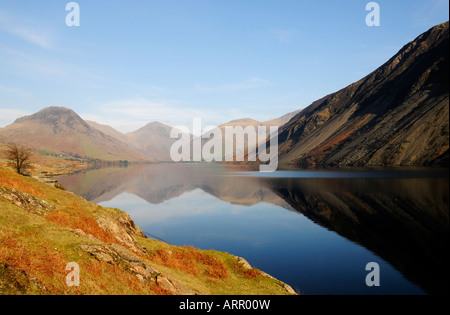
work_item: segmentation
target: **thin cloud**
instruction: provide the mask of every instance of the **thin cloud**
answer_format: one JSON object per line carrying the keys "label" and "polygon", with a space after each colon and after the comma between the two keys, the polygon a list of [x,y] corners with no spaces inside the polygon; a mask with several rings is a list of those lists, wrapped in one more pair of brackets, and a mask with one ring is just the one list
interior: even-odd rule
{"label": "thin cloud", "polygon": [[17,28],[10,31],[13,34],[29,42],[37,45],[43,48],[47,49],[51,49],[52,47],[51,41],[50,37],[46,34],[38,33],[33,30],[24,28]]}
{"label": "thin cloud", "polygon": [[200,85],[196,85],[196,89],[200,91],[209,92],[232,92],[244,90],[251,89],[259,88],[267,86],[270,82],[260,78],[254,77],[244,81],[235,83],[227,84],[219,86],[216,86],[208,87]]}
{"label": "thin cloud", "polygon": [[185,108],[178,101],[170,100],[151,100],[143,98],[136,98],[132,99],[123,99],[100,103],[92,102],[100,110],[101,114],[83,116],[100,123],[109,125],[124,133],[131,132],[136,130],[148,123],[156,121],[166,124],[173,127],[182,126],[191,127],[194,118],[201,118],[207,123],[214,120],[219,116],[217,112],[206,110],[200,110]]}
{"label": "thin cloud", "polygon": [[40,29],[35,25],[31,26],[31,24],[36,24],[29,21],[23,21],[10,15],[3,11],[0,11],[0,30],[2,30],[20,38],[30,43],[40,46],[40,47],[48,50],[53,48],[53,36],[47,31]]}
{"label": "thin cloud", "polygon": [[8,86],[0,85],[0,92],[6,93],[13,94],[22,98],[30,99],[32,96],[31,94],[19,88],[12,87]]}
{"label": "thin cloud", "polygon": [[94,121],[101,124],[108,125],[123,133],[127,133],[135,131],[149,123],[156,121],[172,127],[185,127],[192,131],[192,126],[194,118],[200,118],[202,123],[202,128],[213,126],[218,126],[231,120],[252,117],[255,119],[261,118],[263,122],[268,117],[260,117],[254,113],[243,112],[240,109],[231,107],[226,109],[209,109],[205,110],[189,108],[185,108],[179,101],[169,100],[152,100],[144,98],[135,98],[133,99],[127,99],[115,100],[107,102],[99,102],[91,101],[92,107],[98,109],[98,113],[80,114],[84,119]]}
{"label": "thin cloud", "polygon": [[43,75],[58,76],[63,76],[67,75],[66,71],[58,67],[51,65],[35,65],[33,66],[32,66],[37,72],[43,74]]}
{"label": "thin cloud", "polygon": [[106,115],[86,114],[80,114],[80,117],[85,120],[94,122],[102,125],[106,125],[111,127],[116,130],[124,134],[135,131],[144,126],[145,122],[139,121],[134,121],[123,119],[111,119],[104,116]]}
{"label": "thin cloud", "polygon": [[291,30],[271,30],[270,33],[273,38],[282,43],[291,43],[294,37],[297,33],[297,31]]}
{"label": "thin cloud", "polygon": [[[446,19],[447,21],[448,19],[449,4],[448,0],[430,0],[425,4],[419,4],[415,5],[412,16],[413,22],[416,26],[421,27],[428,27],[433,26],[436,22],[435,17],[439,15],[444,12],[447,12]],[[444,20],[440,22],[445,22]]]}
{"label": "thin cloud", "polygon": [[82,74],[81,70],[63,62],[60,62],[54,59],[44,58],[40,57],[36,55],[18,50],[7,48],[1,48],[0,46],[0,50],[9,55],[7,60],[10,65],[15,68],[16,74],[18,73],[26,75],[53,76],[67,76],[69,72],[70,74],[78,73]]}
{"label": "thin cloud", "polygon": [[12,109],[5,108],[5,109],[0,108],[0,127],[4,127],[11,124],[18,118],[25,116],[32,114],[31,113],[27,111]]}

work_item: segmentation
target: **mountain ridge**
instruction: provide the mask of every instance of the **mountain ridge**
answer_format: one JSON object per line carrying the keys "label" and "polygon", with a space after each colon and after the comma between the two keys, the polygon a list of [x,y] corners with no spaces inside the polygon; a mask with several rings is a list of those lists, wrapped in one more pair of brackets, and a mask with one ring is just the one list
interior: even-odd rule
{"label": "mountain ridge", "polygon": [[[299,166],[431,166],[435,165],[448,166],[449,160],[449,48],[448,21],[432,28],[401,48],[399,52],[377,69],[360,80],[338,91],[313,102],[310,106],[275,119],[263,122],[248,118],[233,120],[219,126],[224,137],[225,126],[280,126],[278,135],[279,145],[279,164]],[[70,109],[63,107],[47,107],[37,113],[17,119],[13,124],[0,129],[0,142],[19,141],[37,151],[42,150],[59,154],[105,160],[156,161],[170,161],[170,147],[177,140],[170,138],[171,127],[155,121],[131,133],[123,134],[109,126],[85,121]],[[246,146],[245,150],[249,156],[255,152],[254,148]],[[221,139],[224,148],[227,139]]]}
{"label": "mountain ridge", "polygon": [[[111,161],[126,160],[130,162],[143,161],[171,162],[170,147],[178,140],[169,138],[173,127],[155,121],[151,122],[133,132],[123,133],[110,126],[87,120],[83,120],[79,115],[70,108],[53,106],[44,108],[33,114],[18,118],[12,124],[0,129],[0,143],[16,142],[24,145],[35,151],[41,151],[47,154],[69,156],[77,158],[84,158]],[[238,124],[245,126],[261,126],[287,122],[287,117],[293,116],[297,111],[266,122],[261,122],[248,118],[233,120],[218,127],[223,129],[227,126],[234,126]],[[95,152],[87,153],[86,147],[99,149]],[[115,152],[111,147],[120,151]],[[96,141],[91,142],[93,136]]]}
{"label": "mountain ridge", "polygon": [[170,152],[171,146],[178,140],[170,138],[172,127],[159,122],[154,121],[149,123],[135,131],[130,133],[126,133],[126,137],[135,144],[137,148],[147,156],[151,157],[159,161],[171,161]]}
{"label": "mountain ridge", "polygon": [[118,140],[92,127],[77,114],[73,110],[63,107],[47,107],[34,114],[17,119],[14,123],[6,127],[0,129],[0,141],[7,143],[13,141],[24,145],[37,152],[44,152],[47,154],[69,156],[77,158],[97,159],[107,161],[129,160],[132,161],[151,161],[138,151],[126,146]]}
{"label": "mountain ridge", "polygon": [[313,103],[290,120],[279,132],[280,164],[303,166],[325,165],[336,166],[407,166],[432,165],[439,159],[448,163],[448,52],[448,21],[432,28],[403,47],[399,52],[371,74],[341,90],[326,96]]}

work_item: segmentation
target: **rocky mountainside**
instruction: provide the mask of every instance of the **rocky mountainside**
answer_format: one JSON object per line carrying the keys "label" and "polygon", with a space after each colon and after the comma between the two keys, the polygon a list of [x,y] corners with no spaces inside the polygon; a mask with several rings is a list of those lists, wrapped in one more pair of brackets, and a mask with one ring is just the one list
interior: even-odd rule
{"label": "rocky mountainside", "polygon": [[315,102],[291,119],[279,132],[279,142],[280,164],[307,165],[364,166],[379,166],[448,165],[449,151],[449,22],[434,27],[405,46],[391,59],[375,71],[361,80],[337,92],[327,96]]}
{"label": "rocky mountainside", "polygon": [[115,138],[100,131],[92,127],[87,123],[78,115],[70,109],[62,107],[50,107],[42,110],[35,114],[17,119],[12,125],[0,129],[0,140],[5,143],[12,142],[19,143],[25,145],[31,149],[44,154],[60,155],[93,159],[99,159],[109,161],[127,160],[134,161],[140,161],[149,160],[145,156],[135,149],[131,148]]}

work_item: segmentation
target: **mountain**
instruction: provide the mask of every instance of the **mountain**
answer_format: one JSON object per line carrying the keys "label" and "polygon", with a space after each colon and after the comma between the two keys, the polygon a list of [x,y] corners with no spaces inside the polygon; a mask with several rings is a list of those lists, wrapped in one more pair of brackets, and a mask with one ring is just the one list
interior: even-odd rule
{"label": "mountain", "polygon": [[[172,161],[170,154],[170,149],[177,139],[171,139],[170,134],[173,128],[158,122],[152,122],[134,132],[124,135],[113,129],[111,127],[92,123],[92,126],[120,140],[127,145],[138,149],[142,153],[148,157],[160,161]],[[225,158],[225,127],[229,126],[233,127],[237,126],[241,126],[244,128],[248,126],[256,127],[259,126],[280,126],[284,124],[298,112],[297,111],[269,121],[261,122],[248,118],[234,120],[217,127],[222,131],[223,161]],[[210,140],[203,138],[202,143],[204,144]],[[192,142],[192,134],[190,136]]]}
{"label": "mountain", "polygon": [[137,150],[137,147],[135,143],[125,134],[124,134],[110,126],[91,121],[86,120],[86,123],[93,128],[94,128],[100,131],[106,135],[110,136],[120,141],[131,148]]}
{"label": "mountain", "polygon": [[[172,161],[170,154],[170,149],[177,139],[171,139],[170,134],[173,128],[158,122],[152,122],[134,132],[126,134],[120,132],[110,126],[91,121],[86,121],[70,109],[62,107],[48,107],[34,114],[17,119],[14,123],[4,128],[0,128],[0,143],[13,142],[23,144],[31,149],[44,155],[61,155],[82,158],[98,159],[106,161],[117,161],[121,160],[136,161]],[[292,113],[268,122],[261,122],[250,119],[239,119],[219,126],[225,137],[225,126],[240,126],[244,127],[251,126],[268,126],[285,122],[296,113]]]}
{"label": "mountain", "polygon": [[248,126],[258,127],[259,126],[268,126],[266,127],[275,126],[281,127],[284,125],[288,122],[296,115],[300,112],[300,110],[296,110],[298,111],[291,112],[280,117],[270,120],[262,122],[249,118],[245,118],[241,119],[233,120],[227,123],[217,126],[222,130],[224,130],[226,126],[230,126],[233,127],[237,126],[241,126],[244,128]]}
{"label": "mountain", "polygon": [[87,123],[78,115],[70,109],[62,107],[48,107],[32,115],[23,117],[18,119],[11,125],[0,129],[0,140],[5,143],[10,142],[20,143],[34,150],[44,154],[62,155],[82,158],[99,159],[107,161],[129,160],[130,161],[144,161],[148,159],[138,151],[126,145],[115,138],[100,131],[92,127]]}
{"label": "mountain", "polygon": [[301,112],[301,110],[296,110],[296,111],[288,113],[278,118],[277,118],[261,123],[261,125],[266,126],[279,126],[280,128],[290,121],[291,119]]}
{"label": "mountain", "polygon": [[177,139],[171,139],[170,136],[171,131],[173,128],[158,122],[152,122],[134,132],[126,134],[126,136],[132,144],[134,144],[141,152],[147,156],[152,158],[158,161],[172,161],[170,154],[170,149],[173,143],[177,141]]}
{"label": "mountain", "polygon": [[329,95],[315,102],[292,118],[279,132],[279,164],[306,165],[368,166],[391,166],[448,165],[449,153],[449,23],[445,22],[432,28],[405,46],[393,57],[374,72],[357,82],[335,93]]}
{"label": "mountain", "polygon": [[[271,126],[276,126],[280,128],[288,122],[293,117],[301,111],[299,110],[286,114],[278,118],[273,119],[268,121],[261,122],[250,118],[246,118],[234,120],[231,121],[218,126],[222,134],[222,160],[227,160],[225,159],[230,158],[235,161],[237,160],[236,155],[243,150],[237,151],[235,146],[233,147],[233,151],[231,155],[227,155],[225,151],[226,146],[232,142],[236,143],[235,137],[232,139],[226,138],[225,127],[235,127],[239,126],[245,129],[247,127],[255,127],[255,131],[257,132],[256,128],[260,126],[267,127],[267,132],[269,132]],[[256,145],[249,145],[248,141],[246,138],[244,141],[244,156],[249,152],[254,152]],[[208,139],[203,139],[202,141],[203,145],[211,140]],[[219,141],[219,139],[215,139],[212,143],[215,143],[215,141]]]}
{"label": "mountain", "polygon": [[137,150],[147,158],[158,161],[172,161],[170,154],[170,149],[172,145],[178,139],[170,139],[170,133],[173,128],[158,122],[152,122],[134,132],[124,134],[107,125],[103,125],[92,121],[86,121],[90,126],[120,141],[131,149]]}

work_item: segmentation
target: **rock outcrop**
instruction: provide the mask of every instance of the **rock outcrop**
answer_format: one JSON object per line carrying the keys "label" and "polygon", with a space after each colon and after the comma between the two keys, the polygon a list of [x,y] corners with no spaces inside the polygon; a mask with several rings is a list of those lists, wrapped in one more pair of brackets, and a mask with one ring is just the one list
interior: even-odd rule
{"label": "rock outcrop", "polygon": [[176,281],[166,276],[147,263],[146,263],[132,252],[121,246],[116,244],[106,244],[104,245],[98,245],[94,246],[86,245],[82,245],[81,248],[99,261],[114,265],[119,265],[123,268],[137,277],[141,282],[153,284],[161,288],[167,292],[174,295],[193,295],[197,293],[180,284]]}
{"label": "rock outcrop", "polygon": [[54,207],[45,201],[37,198],[31,195],[24,192],[18,191],[18,190],[0,186],[0,197],[13,202],[17,206],[29,212],[40,215],[43,215],[54,209]]}

